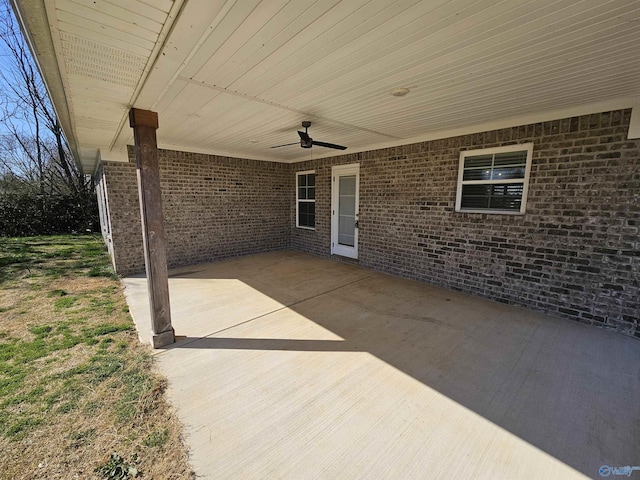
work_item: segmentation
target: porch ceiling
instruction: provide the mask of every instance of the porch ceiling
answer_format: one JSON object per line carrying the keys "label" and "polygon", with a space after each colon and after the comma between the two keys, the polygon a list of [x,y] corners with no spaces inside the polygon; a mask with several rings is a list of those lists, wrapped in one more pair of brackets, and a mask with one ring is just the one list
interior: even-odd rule
{"label": "porch ceiling", "polygon": [[[319,140],[347,145],[350,152],[473,131],[634,105],[640,96],[640,1],[623,0],[561,1],[437,0],[261,1],[255,0],[12,0],[35,51],[67,134],[87,169],[93,166],[97,158],[125,160],[127,145],[133,142],[126,115],[131,106],[159,112],[159,147],[288,162],[336,154],[334,150],[316,147],[309,151],[294,145],[273,150],[268,147],[296,141],[301,120],[312,120],[311,135]],[[390,96],[391,89],[405,86],[412,91],[405,97]]]}

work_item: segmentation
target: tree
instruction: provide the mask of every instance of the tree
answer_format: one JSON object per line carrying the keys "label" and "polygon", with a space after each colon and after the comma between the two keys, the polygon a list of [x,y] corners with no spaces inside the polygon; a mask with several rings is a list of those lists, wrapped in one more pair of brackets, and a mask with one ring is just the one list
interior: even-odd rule
{"label": "tree", "polygon": [[[84,207],[90,212],[89,218],[82,221],[92,223],[84,227],[96,228],[97,222],[97,208],[93,176],[83,174],[74,161],[44,84],[7,0],[0,0],[0,197],[0,202],[29,202],[33,204],[29,218],[24,221],[40,219],[40,227],[35,233],[58,233],[60,225],[55,220],[55,216],[70,216],[58,209],[67,207],[77,213]],[[15,234],[6,218],[8,212],[16,210],[6,206],[0,212],[5,215],[5,219],[0,218],[0,235]],[[33,232],[33,228],[23,228],[20,230]],[[12,217],[11,222],[19,220]],[[64,228],[70,228],[71,222]]]}

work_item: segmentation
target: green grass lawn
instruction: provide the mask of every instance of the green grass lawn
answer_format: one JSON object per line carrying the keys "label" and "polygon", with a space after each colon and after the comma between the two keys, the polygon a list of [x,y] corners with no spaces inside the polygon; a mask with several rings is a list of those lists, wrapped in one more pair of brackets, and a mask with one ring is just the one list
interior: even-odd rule
{"label": "green grass lawn", "polygon": [[164,396],[165,381],[155,373],[150,348],[139,344],[118,278],[114,273],[100,236],[50,236],[27,238],[0,238],[0,450],[0,478],[131,478],[135,475],[144,478],[193,478],[187,463],[187,453],[181,438],[181,427]]}

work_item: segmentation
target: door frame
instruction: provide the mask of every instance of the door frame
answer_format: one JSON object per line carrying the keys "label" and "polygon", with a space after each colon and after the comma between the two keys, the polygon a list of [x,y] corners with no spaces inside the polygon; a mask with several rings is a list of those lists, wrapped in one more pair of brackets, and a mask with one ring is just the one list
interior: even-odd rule
{"label": "door frame", "polygon": [[[358,257],[358,228],[357,224],[359,216],[359,163],[335,166],[332,167],[331,196],[331,254],[357,259]],[[338,238],[339,217],[337,213],[338,209],[339,195],[339,183],[338,178],[341,176],[350,176],[354,174],[356,178],[355,191],[355,212],[356,226],[354,232],[354,247],[338,244]]]}

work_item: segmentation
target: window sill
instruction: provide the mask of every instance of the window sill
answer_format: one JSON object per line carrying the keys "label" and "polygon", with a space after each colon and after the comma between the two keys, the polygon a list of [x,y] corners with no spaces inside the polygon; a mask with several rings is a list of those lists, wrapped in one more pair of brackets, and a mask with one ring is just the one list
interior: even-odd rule
{"label": "window sill", "polygon": [[520,216],[525,215],[526,212],[515,211],[499,210],[492,210],[486,209],[488,210],[477,209],[479,210],[473,209],[456,209],[455,212],[458,213],[471,213],[488,214],[511,215]]}

